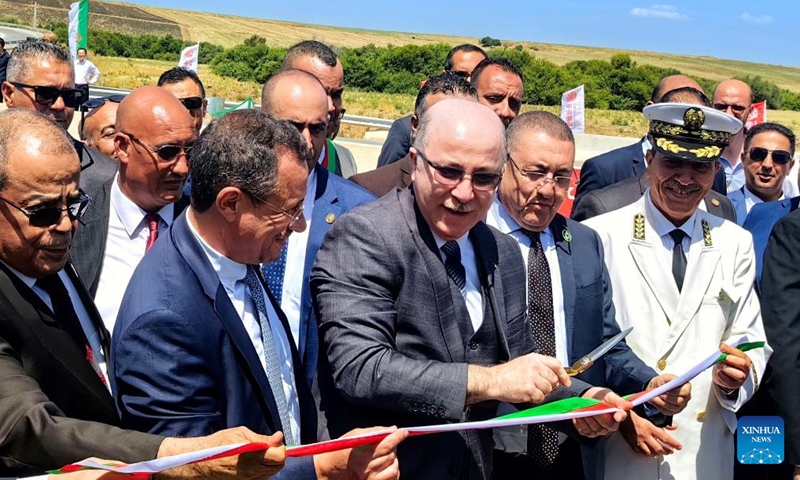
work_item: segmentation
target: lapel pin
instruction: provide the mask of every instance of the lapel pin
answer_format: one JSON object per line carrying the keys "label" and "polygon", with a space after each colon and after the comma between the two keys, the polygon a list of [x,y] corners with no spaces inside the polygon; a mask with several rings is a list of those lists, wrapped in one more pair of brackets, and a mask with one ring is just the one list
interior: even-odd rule
{"label": "lapel pin", "polygon": [[718,199],[714,198],[711,201],[712,205],[716,207],[719,207],[720,205],[720,201]]}
{"label": "lapel pin", "polygon": [[572,241],[572,236],[570,231],[566,228],[562,231],[562,236],[565,241],[569,243],[570,242]]}
{"label": "lapel pin", "polygon": [[335,215],[332,213],[328,213],[325,218],[326,223],[331,224],[335,221]]}

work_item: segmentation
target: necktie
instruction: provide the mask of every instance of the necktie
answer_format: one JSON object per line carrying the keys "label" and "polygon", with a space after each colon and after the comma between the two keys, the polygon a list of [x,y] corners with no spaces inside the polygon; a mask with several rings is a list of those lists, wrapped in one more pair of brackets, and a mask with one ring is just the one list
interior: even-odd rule
{"label": "necktie", "polygon": [[272,333],[262,288],[262,284],[258,277],[254,267],[248,267],[246,276],[244,280],[257,311],[261,328],[263,345],[266,367],[266,373],[271,390],[276,403],[283,430],[284,440],[285,445],[295,445],[292,437],[291,424],[288,405],[283,387],[283,380]]}
{"label": "necktie", "polygon": [[269,264],[262,264],[261,269],[270,291],[276,299],[276,301],[280,306],[282,298],[282,288],[284,281],[285,270],[287,258],[288,244],[288,239],[281,250],[279,259]]}
{"label": "necktie", "polygon": [[159,214],[155,213],[148,213],[144,217],[148,227],[149,233],[146,245],[145,252],[147,253],[151,249],[158,237],[158,230],[160,219]]}
{"label": "necktie", "polygon": [[86,359],[90,364],[105,385],[106,381],[94,358],[93,351],[88,341],[79,319],[75,311],[67,289],[57,273],[37,280],[35,284],[49,295],[52,306],[52,310],[55,318],[59,324],[72,338],[84,354]]}
{"label": "necktie", "polygon": [[672,273],[679,291],[681,291],[684,281],[687,263],[687,260],[683,249],[682,242],[687,233],[680,229],[676,229],[668,233],[674,242],[672,264]]}
{"label": "necktie", "polygon": [[444,263],[447,274],[452,279],[463,295],[465,294],[466,278],[465,268],[461,262],[461,254],[459,244],[455,241],[448,241],[440,248],[446,257]]}
{"label": "necktie", "polygon": [[[528,314],[531,324],[534,338],[539,346],[541,354],[556,357],[552,285],[549,265],[544,253],[539,232],[524,231],[531,241],[528,257],[527,282],[528,302]],[[537,466],[543,468],[552,464],[558,455],[558,432],[551,428],[540,424],[528,425],[528,439],[527,452]]]}

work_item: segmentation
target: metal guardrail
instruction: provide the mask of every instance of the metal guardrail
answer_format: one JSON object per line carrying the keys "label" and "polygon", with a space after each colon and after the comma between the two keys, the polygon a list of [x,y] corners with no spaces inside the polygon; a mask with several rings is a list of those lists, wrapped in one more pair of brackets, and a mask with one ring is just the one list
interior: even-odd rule
{"label": "metal guardrail", "polygon": [[[342,120],[342,124],[360,126],[378,130],[389,130],[393,122],[393,120],[362,116],[345,114]],[[105,97],[111,95],[125,95],[131,92],[129,90],[107,87],[100,87],[90,86],[90,98]],[[225,101],[224,108],[231,108],[240,104],[242,102]],[[255,104],[254,108],[260,108],[260,104]]]}

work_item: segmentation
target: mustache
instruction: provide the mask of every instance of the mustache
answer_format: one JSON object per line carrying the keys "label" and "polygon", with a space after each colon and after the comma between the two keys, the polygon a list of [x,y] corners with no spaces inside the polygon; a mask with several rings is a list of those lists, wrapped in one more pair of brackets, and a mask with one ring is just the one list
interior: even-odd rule
{"label": "mustache", "polygon": [[664,188],[670,189],[678,193],[685,194],[691,194],[701,190],[701,186],[696,184],[684,185],[676,181],[669,181],[664,184]]}
{"label": "mustache", "polygon": [[445,204],[445,207],[455,212],[460,213],[468,213],[472,211],[473,209],[467,204],[458,202],[454,202],[454,204],[453,205],[449,205]]}

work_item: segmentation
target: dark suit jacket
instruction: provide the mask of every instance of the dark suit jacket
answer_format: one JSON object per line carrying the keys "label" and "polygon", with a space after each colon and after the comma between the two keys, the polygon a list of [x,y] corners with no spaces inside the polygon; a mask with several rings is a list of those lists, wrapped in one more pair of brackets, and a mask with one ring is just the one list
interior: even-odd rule
{"label": "dark suit jacket", "polygon": [[800,212],[794,211],[778,221],[773,230],[764,255],[761,300],[762,316],[767,339],[774,350],[769,362],[771,369],[769,381],[764,385],[777,406],[777,411],[769,414],[781,416],[785,423],[785,463],[792,465],[800,465],[800,409],[797,402],[800,397],[800,384],[797,380],[798,363],[800,358],[800,304],[797,300],[800,292]]}
{"label": "dark suit jacket", "polygon": [[363,187],[371,192],[379,198],[397,188],[407,188],[411,183],[411,173],[413,169],[413,164],[409,155],[407,153],[403,158],[392,163],[384,165],[376,169],[355,175],[349,178],[349,180]]}
{"label": "dark suit jacket", "polygon": [[[328,400],[328,423],[333,436],[356,426],[388,424],[406,426],[480,419],[481,414],[495,415],[494,402],[465,408],[467,385],[466,352],[448,277],[427,224],[419,217],[412,189],[397,190],[378,200],[352,210],[333,226],[318,254],[311,278],[311,287],[319,319],[324,351],[320,372],[324,400]],[[484,321],[494,321],[500,362],[534,351],[535,347],[526,314],[524,267],[519,249],[513,239],[479,222],[468,234],[475,249],[484,298],[492,312]],[[397,449],[403,474],[413,479],[488,478],[491,473],[492,438],[475,432],[409,439]],[[552,399],[580,394],[588,386],[576,379],[570,389],[557,389]]]}
{"label": "dark suit jacket", "polygon": [[[70,259],[74,265],[80,277],[88,287],[93,298],[96,294],[103,266],[108,231],[110,208],[110,192],[116,173],[116,166],[112,172],[103,172],[89,173],[91,169],[81,172],[81,189],[93,198],[77,230],[70,249]],[[182,197],[175,205],[174,215],[175,219],[189,204],[189,197]]]}
{"label": "dark suit jacket", "polygon": [[377,167],[391,164],[401,159],[408,154],[411,143],[411,122],[412,114],[393,121],[378,158]]}
{"label": "dark suit jacket", "polygon": [[[155,458],[163,437],[118,429],[119,419],[110,394],[68,332],[62,329],[50,310],[40,298],[12,272],[0,263],[0,477],[38,475],[90,456],[136,462]],[[71,266],[67,263],[67,271],[103,339],[109,336],[88,294]]]}
{"label": "dark suit jacket", "polygon": [[[573,207],[572,218],[577,221],[582,221],[623,207],[632,204],[640,198],[649,186],[646,174],[638,177],[632,177],[597,191],[590,192],[583,197],[582,201]],[[736,223],[736,216],[730,200],[725,196],[710,189],[704,200],[706,209],[709,213]]]}
{"label": "dark suit jacket", "polygon": [[305,370],[304,375],[310,387],[317,372],[317,361],[319,354],[319,337],[317,320],[313,310],[309,281],[311,270],[318,251],[327,232],[331,226],[341,215],[360,204],[373,200],[375,197],[369,192],[351,182],[329,172],[319,164],[315,167],[317,176],[316,193],[306,251],[305,265],[303,270],[300,327],[302,341],[298,341],[299,354]]}
{"label": "dark suit jacket", "polygon": [[[155,244],[136,269],[126,291],[112,338],[112,358],[109,369],[115,401],[124,427],[171,436],[199,437],[232,427],[244,426],[257,433],[270,434],[283,429],[267,377],[243,323],[200,245],[189,228],[187,219],[185,213],[175,220],[166,237]],[[301,442],[306,443],[316,441],[315,408],[307,385],[303,381],[300,358],[292,344],[292,349],[301,417]],[[288,463],[280,478],[298,478],[298,468],[308,476],[310,459]],[[287,321],[273,297],[269,296],[290,338]]]}
{"label": "dark suit jacket", "polygon": [[800,197],[795,197],[778,201],[762,203],[754,205],[744,221],[743,228],[749,231],[753,235],[754,248],[756,259],[756,284],[757,292],[761,293],[761,279],[764,266],[764,254],[773,228],[778,221],[788,214],[797,209],[800,204]]}
{"label": "dark suit jacket", "polygon": [[[601,189],[635,176],[640,176],[647,170],[643,150],[644,137],[640,142],[613,150],[585,161],[581,167],[581,172],[572,212],[571,217],[575,219],[578,206],[583,198],[587,193]],[[724,172],[721,168],[715,177],[712,190],[725,196],[727,192],[726,181]]]}

